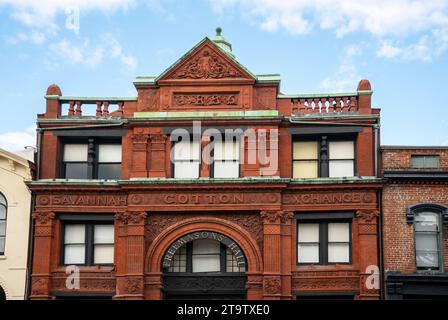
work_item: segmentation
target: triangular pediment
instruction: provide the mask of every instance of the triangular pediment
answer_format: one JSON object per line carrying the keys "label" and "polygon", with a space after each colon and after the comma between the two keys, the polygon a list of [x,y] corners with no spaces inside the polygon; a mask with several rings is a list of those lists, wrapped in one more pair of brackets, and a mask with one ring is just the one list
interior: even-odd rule
{"label": "triangular pediment", "polygon": [[240,64],[231,56],[209,39],[207,37],[187,53],[164,72],[155,80],[160,83],[167,81],[194,81],[196,80],[213,82],[223,80],[229,81],[233,80],[238,81],[244,80],[255,81],[256,77]]}

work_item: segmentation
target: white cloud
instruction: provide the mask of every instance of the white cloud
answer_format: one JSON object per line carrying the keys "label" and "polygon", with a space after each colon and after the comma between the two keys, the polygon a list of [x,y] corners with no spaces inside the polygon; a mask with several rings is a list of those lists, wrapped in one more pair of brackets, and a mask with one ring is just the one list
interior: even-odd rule
{"label": "white cloud", "polygon": [[106,59],[117,59],[127,70],[134,70],[137,66],[138,62],[136,58],[130,54],[125,54],[119,41],[109,34],[107,34],[98,41],[96,45],[92,45],[90,40],[76,41],[71,41],[64,39],[54,44],[50,45],[47,64],[52,67],[60,67],[62,64],[67,63],[74,65],[82,65],[89,68],[94,68]]}
{"label": "white cloud", "polygon": [[127,10],[134,2],[134,0],[37,0],[0,0],[0,7],[5,6],[11,10],[10,14],[15,19],[28,26],[38,28],[57,28],[54,21],[56,17],[59,13],[69,11],[75,9],[79,9],[80,13],[90,11],[97,10],[105,12],[112,12],[121,9]]}
{"label": "white cloud", "polygon": [[346,47],[342,55],[340,63],[335,72],[332,72],[331,75],[323,79],[320,83],[320,88],[325,91],[330,92],[352,92],[356,90],[358,83],[362,78],[357,69],[355,61],[355,57],[360,56],[363,51],[362,45],[358,44],[354,44]]}
{"label": "white cloud", "polygon": [[0,135],[0,148],[13,152],[19,151],[23,150],[25,146],[35,146],[36,140],[36,133],[35,135],[36,126],[32,126],[22,131],[13,131],[2,133]]}
{"label": "white cloud", "polygon": [[434,0],[430,1],[420,0],[284,0],[208,0],[214,10],[222,14],[228,9],[239,10],[242,15],[250,17],[261,29],[269,31],[285,30],[291,34],[307,34],[317,29],[332,31],[338,37],[342,37],[348,34],[361,32],[369,34],[378,40],[379,48],[376,55],[385,58],[401,58],[409,60],[429,61],[435,56],[439,55],[448,49],[448,0]]}

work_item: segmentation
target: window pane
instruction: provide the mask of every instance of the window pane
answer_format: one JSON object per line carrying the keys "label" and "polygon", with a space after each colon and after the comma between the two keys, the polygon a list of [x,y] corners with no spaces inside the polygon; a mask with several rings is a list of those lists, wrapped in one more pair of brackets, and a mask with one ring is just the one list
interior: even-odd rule
{"label": "window pane", "polygon": [[175,162],[174,165],[174,177],[177,178],[198,178],[199,176],[199,162],[190,162],[186,161],[188,162]]}
{"label": "window pane", "polygon": [[415,230],[418,231],[430,231],[434,232],[438,231],[438,214],[431,212],[421,212],[416,215],[415,220]]}
{"label": "window pane", "polygon": [[329,158],[332,159],[353,159],[354,157],[354,142],[352,141],[330,141],[329,144]]}
{"label": "window pane", "polygon": [[438,250],[438,237],[437,233],[425,233],[417,232],[415,235],[416,250],[423,251],[433,251],[437,252]]}
{"label": "window pane", "polygon": [[5,250],[5,237],[0,237],[0,254],[4,254]]}
{"label": "window pane", "polygon": [[215,161],[214,164],[214,177],[217,178],[238,178],[239,176],[239,162],[235,161]]}
{"label": "window pane", "polygon": [[328,223],[328,241],[331,242],[349,242],[350,240],[350,227],[349,223]]}
{"label": "window pane", "polygon": [[220,242],[213,240],[203,239],[205,240],[199,240],[193,241],[193,254],[204,254],[215,253],[219,254],[220,252]]}
{"label": "window pane", "polygon": [[219,254],[215,254],[213,255],[193,255],[192,260],[192,266],[193,272],[219,272],[220,270],[220,256]]}
{"label": "window pane", "polygon": [[6,234],[6,220],[2,220],[1,222],[0,220],[0,236],[5,236]]}
{"label": "window pane", "polygon": [[317,141],[304,141],[302,142],[294,142],[293,147],[293,159],[310,160],[314,160],[318,159],[318,145]]}
{"label": "window pane", "polygon": [[200,142],[198,141],[179,141],[181,142],[176,142],[174,145],[174,150],[173,157],[174,155],[174,160],[200,160]]}
{"label": "window pane", "polygon": [[302,243],[305,242],[319,242],[319,224],[315,224],[308,223],[304,224],[298,224],[298,242]]}
{"label": "window pane", "polygon": [[318,263],[319,261],[319,245],[317,244],[300,244],[299,243],[297,251],[298,249],[297,255],[299,264],[300,263]]}
{"label": "window pane", "polygon": [[328,262],[333,263],[347,263],[350,261],[349,254],[349,244],[347,243],[329,243],[328,246]]}
{"label": "window pane", "polygon": [[88,154],[87,153],[88,149],[88,145],[86,144],[65,144],[64,147],[64,161],[79,162],[86,162]]}
{"label": "window pane", "polygon": [[113,162],[121,162],[122,158],[122,153],[121,144],[103,144],[99,145],[99,152],[98,161],[102,163]]}
{"label": "window pane", "polygon": [[85,262],[85,246],[83,245],[65,245],[65,252],[64,263],[67,264],[84,264]]}
{"label": "window pane", "polygon": [[6,206],[7,205],[5,197],[0,193],[0,204],[2,204]]}
{"label": "window pane", "polygon": [[114,245],[95,245],[94,250],[94,264],[110,264],[114,262]]}
{"label": "window pane", "polygon": [[239,160],[239,143],[235,141],[217,141],[215,142],[214,143],[214,156],[215,160]]}
{"label": "window pane", "polygon": [[5,206],[1,205],[0,206],[0,220],[5,219],[6,219],[6,211],[7,211]]}
{"label": "window pane", "polygon": [[440,158],[439,156],[411,156],[411,164],[413,168],[439,168]]}
{"label": "window pane", "polygon": [[317,178],[318,176],[318,165],[317,161],[294,161],[293,166],[293,178]]}
{"label": "window pane", "polygon": [[354,161],[352,160],[345,160],[331,161],[330,159],[329,166],[329,177],[349,177],[354,176]]}
{"label": "window pane", "polygon": [[416,253],[417,267],[437,268],[439,267],[438,254],[437,252],[427,252],[417,251]]}
{"label": "window pane", "polygon": [[87,163],[66,163],[65,166],[65,178],[68,179],[87,179],[88,177],[87,170],[88,166]]}
{"label": "window pane", "polygon": [[121,164],[122,163],[118,164],[102,163],[104,164],[98,164],[98,179],[120,179],[121,175]]}
{"label": "window pane", "polygon": [[73,243],[80,244],[85,243],[85,225],[81,224],[69,224],[65,226],[64,243],[67,244]]}
{"label": "window pane", "polygon": [[101,244],[114,243],[114,225],[110,224],[111,225],[95,225],[94,228],[94,243],[97,244]]}

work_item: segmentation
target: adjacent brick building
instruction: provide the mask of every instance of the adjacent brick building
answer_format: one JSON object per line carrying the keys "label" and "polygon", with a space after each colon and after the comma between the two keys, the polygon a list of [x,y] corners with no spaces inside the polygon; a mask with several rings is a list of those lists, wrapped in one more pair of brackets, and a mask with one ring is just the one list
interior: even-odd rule
{"label": "adjacent brick building", "polygon": [[383,174],[387,181],[383,191],[382,215],[383,235],[382,233],[385,282],[385,294],[387,299],[427,299],[448,298],[448,275],[445,271],[448,265],[448,147],[417,147],[383,146],[382,151],[382,158]]}
{"label": "adjacent brick building", "polygon": [[[230,43],[218,33],[213,39],[205,38],[157,77],[139,77],[134,81],[138,97],[82,97],[64,96],[57,85],[49,86],[46,96],[46,112],[38,116],[38,180],[28,183],[36,196],[34,211],[34,240],[31,299],[45,299],[82,297],[125,299],[201,298],[282,299],[331,298],[379,299],[379,289],[368,285],[372,267],[378,267],[378,229],[379,199],[382,182],[378,177],[379,110],[371,107],[371,85],[363,79],[355,92],[340,94],[281,94],[279,75],[255,75],[238,62],[232,52]],[[67,281],[67,276],[76,276],[77,269],[80,273],[80,281]],[[206,156],[209,145],[214,145],[214,151]],[[255,161],[248,161],[252,154],[256,155]]]}

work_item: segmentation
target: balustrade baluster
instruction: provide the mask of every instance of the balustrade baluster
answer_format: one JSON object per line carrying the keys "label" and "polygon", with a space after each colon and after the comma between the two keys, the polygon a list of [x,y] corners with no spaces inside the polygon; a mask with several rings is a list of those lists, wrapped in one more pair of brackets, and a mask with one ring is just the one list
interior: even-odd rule
{"label": "balustrade baluster", "polygon": [[104,101],[103,104],[104,108],[103,106],[103,116],[108,116],[109,114],[109,109],[108,111],[109,103],[110,102]]}
{"label": "balustrade baluster", "polygon": [[68,117],[73,117],[74,113],[74,101],[69,101]]}
{"label": "balustrade baluster", "polygon": [[81,103],[80,101],[76,101],[75,104],[76,104],[75,115],[76,117],[80,117],[82,116]]}
{"label": "balustrade baluster", "polygon": [[102,116],[102,103],[101,101],[97,101],[96,104],[97,108],[96,109],[96,116],[98,117]]}

